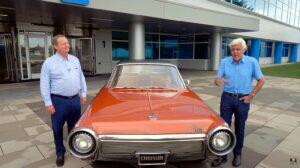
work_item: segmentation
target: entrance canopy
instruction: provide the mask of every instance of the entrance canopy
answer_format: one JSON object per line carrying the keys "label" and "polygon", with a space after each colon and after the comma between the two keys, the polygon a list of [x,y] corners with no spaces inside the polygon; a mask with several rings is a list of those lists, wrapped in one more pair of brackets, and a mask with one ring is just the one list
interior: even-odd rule
{"label": "entrance canopy", "polygon": [[31,23],[32,25],[47,26],[52,26],[58,28],[61,30],[68,31],[68,25],[76,25],[71,28],[96,29],[106,29],[127,30],[130,23],[135,16],[142,16],[144,20],[146,32],[154,32],[182,34],[199,33],[205,33],[215,31],[226,33],[253,31],[257,31],[259,27],[259,20],[257,19],[238,16],[231,14],[223,13],[202,8],[196,8],[168,2],[164,1],[147,0],[143,1],[139,0],[121,1],[114,0],[109,2],[105,0],[90,0],[88,6],[82,6],[67,4],[57,0],[2,0],[0,3],[0,18],[1,22],[22,22]]}

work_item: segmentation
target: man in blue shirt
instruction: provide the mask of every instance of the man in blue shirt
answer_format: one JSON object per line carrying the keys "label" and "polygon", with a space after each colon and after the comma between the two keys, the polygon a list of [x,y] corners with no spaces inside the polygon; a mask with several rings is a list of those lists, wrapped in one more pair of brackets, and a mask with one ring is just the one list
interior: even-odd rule
{"label": "man in blue shirt", "polygon": [[[250,106],[250,103],[253,98],[260,90],[264,84],[264,78],[259,66],[258,62],[255,58],[243,55],[247,48],[245,41],[241,37],[233,40],[230,44],[231,57],[227,57],[222,59],[217,76],[214,83],[218,86],[223,86],[223,91],[221,99],[220,114],[221,116],[230,127],[231,123],[233,113],[235,118],[235,133],[237,140],[236,145],[233,151],[234,157],[232,164],[233,166],[237,167],[241,165],[241,158],[244,136],[245,123],[247,119]],[[213,167],[217,167],[221,164],[227,162],[227,156],[223,156],[213,161],[212,164]],[[252,81],[254,77],[258,81],[253,89],[252,87]]]}
{"label": "man in blue shirt", "polygon": [[[58,35],[53,38],[53,45],[56,50],[56,54],[47,59],[42,65],[40,81],[40,88],[41,92],[47,112],[51,115],[51,119],[54,138],[56,149],[56,153],[57,157],[56,161],[56,165],[60,167],[64,165],[64,160],[65,148],[63,144],[63,127],[66,121],[67,122],[68,130],[69,132],[71,130],[79,119],[81,115],[81,104],[84,105],[86,104],[86,99],[87,89],[86,85],[85,78],[82,72],[79,60],[74,56],[68,54],[70,47],[68,41],[66,37],[62,35]],[[78,95],[81,90],[81,97]]]}

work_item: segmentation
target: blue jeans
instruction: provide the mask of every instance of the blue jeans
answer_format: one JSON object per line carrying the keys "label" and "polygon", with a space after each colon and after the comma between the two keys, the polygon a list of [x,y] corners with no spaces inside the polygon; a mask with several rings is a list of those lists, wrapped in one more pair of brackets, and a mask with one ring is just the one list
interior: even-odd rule
{"label": "blue jeans", "polygon": [[68,99],[55,96],[51,96],[51,98],[53,105],[55,109],[55,113],[51,116],[52,126],[55,144],[56,150],[56,155],[59,156],[63,156],[65,153],[65,148],[63,142],[63,127],[66,121],[67,123],[68,129],[68,133],[69,133],[79,119],[81,115],[81,107],[80,98],[81,97],[77,96],[71,99]]}
{"label": "blue jeans", "polygon": [[243,146],[244,138],[244,136],[245,124],[248,117],[248,112],[250,107],[250,103],[245,103],[244,100],[239,100],[241,97],[238,98],[228,94],[229,93],[223,92],[221,99],[221,103],[220,112],[221,116],[230,127],[231,125],[232,117],[233,113],[235,117],[235,133],[237,141],[236,144],[235,148],[233,150],[233,154],[236,155],[241,155]]}

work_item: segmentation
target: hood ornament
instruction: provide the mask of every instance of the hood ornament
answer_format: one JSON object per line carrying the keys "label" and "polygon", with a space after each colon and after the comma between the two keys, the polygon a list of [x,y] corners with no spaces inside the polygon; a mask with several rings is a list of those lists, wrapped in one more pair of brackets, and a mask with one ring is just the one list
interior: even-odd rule
{"label": "hood ornament", "polygon": [[149,115],[148,118],[150,120],[157,120],[157,117],[153,114],[151,115]]}

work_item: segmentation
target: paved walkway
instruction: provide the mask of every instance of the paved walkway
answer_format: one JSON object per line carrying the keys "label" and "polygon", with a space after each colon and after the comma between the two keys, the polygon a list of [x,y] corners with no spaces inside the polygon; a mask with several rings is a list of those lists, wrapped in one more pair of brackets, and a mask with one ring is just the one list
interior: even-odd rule
{"label": "paved walkway", "polygon": [[[297,168],[299,166],[295,159],[300,159],[300,147],[299,143],[300,133],[300,80],[267,76],[265,85],[263,89],[255,98],[254,102],[252,103],[247,125],[243,157],[242,167],[250,168],[254,167],[261,168]],[[12,168],[27,167],[31,168],[40,167],[42,168],[55,167],[55,156],[53,138],[52,132],[50,126],[50,117],[43,110],[43,104],[39,92],[39,82],[35,81],[12,84],[0,84],[0,168]],[[184,79],[191,79],[191,88],[217,112],[219,112],[219,106],[221,90],[212,84],[215,72],[193,71],[182,71],[182,72]],[[102,163],[92,164],[88,162],[77,159],[67,153],[65,167],[70,168],[82,167],[87,168],[95,167],[102,168],[132,168],[133,166],[123,163]],[[88,102],[92,99],[107,80],[108,76],[100,76],[87,78],[88,88]],[[210,159],[206,162],[190,162],[170,164],[165,167],[169,168],[182,168],[209,167]],[[221,166],[227,168],[231,167],[231,155],[227,164]]]}

